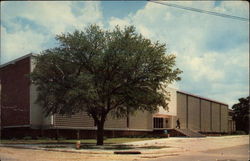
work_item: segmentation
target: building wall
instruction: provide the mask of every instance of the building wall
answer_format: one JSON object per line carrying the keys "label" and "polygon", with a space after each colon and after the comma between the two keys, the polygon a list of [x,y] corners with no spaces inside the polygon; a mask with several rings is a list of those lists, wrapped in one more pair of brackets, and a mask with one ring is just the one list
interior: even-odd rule
{"label": "building wall", "polygon": [[33,84],[31,84],[30,87],[30,123],[33,129],[34,128],[38,128],[51,126],[53,124],[51,116],[46,116],[44,115],[42,107],[38,104],[36,102],[36,101],[38,94],[36,90],[36,86]]}
{"label": "building wall", "polygon": [[[30,79],[26,76],[34,69],[35,65],[31,56],[27,56],[0,67],[1,93],[1,110],[2,126],[17,126],[30,125],[34,127],[40,127],[54,124],[57,127],[80,128],[95,129],[94,122],[86,113],[79,113],[70,117],[66,116],[57,115],[46,117],[42,114],[42,108],[35,103],[37,96],[36,86],[30,84]],[[166,100],[169,104],[169,109],[168,111],[160,107],[157,114],[165,115],[169,119],[169,123],[173,129],[176,125],[176,121],[179,117],[181,125],[181,128],[188,128],[199,131],[208,132],[227,132],[229,128],[228,117],[228,107],[222,103],[204,98],[194,96],[190,94],[179,92],[171,88],[166,88],[170,95],[170,101]],[[134,115],[130,115],[129,118],[116,119],[109,116],[108,117],[105,123],[105,129],[144,131],[149,131],[153,129],[153,115],[148,112],[137,111]]]}
{"label": "building wall", "polygon": [[220,132],[220,104],[212,102],[212,132]]}
{"label": "building wall", "polygon": [[1,110],[2,125],[5,126],[18,126],[29,125],[30,121],[30,95],[29,90],[30,82],[28,76],[30,72],[30,59],[31,58],[27,57],[21,60],[15,61],[5,66],[3,65],[0,69],[0,76],[2,87],[1,101],[1,105],[2,111]]}
{"label": "building wall", "polygon": [[109,114],[105,122],[104,128],[127,128],[127,118],[116,118],[112,116]]}
{"label": "building wall", "polygon": [[[120,119],[114,118],[110,115],[109,114],[105,122],[104,128],[107,129],[115,129],[120,130],[118,129],[135,130],[152,130],[152,114],[148,112],[143,112],[139,111],[141,112],[136,112],[135,115],[130,115],[129,118],[129,126],[127,126],[127,118],[122,118]],[[79,128],[88,128],[92,129],[96,128],[94,125],[94,120],[90,117],[86,114],[88,113],[82,112],[84,113],[80,113],[70,116],[66,116],[60,115],[58,114],[54,115],[54,126],[59,127],[67,127],[74,128],[72,127]]]}
{"label": "building wall", "polygon": [[[52,125],[52,116],[45,116],[45,115],[41,106],[36,103],[36,98],[37,100],[38,93],[34,84],[31,84],[30,87],[30,121],[31,121],[30,123],[33,129],[34,128],[47,127]],[[30,72],[34,72],[33,71],[35,67],[34,57],[32,56],[31,55],[30,64]]]}
{"label": "building wall", "polygon": [[228,119],[229,121],[228,114],[228,107],[224,105],[221,105],[221,132],[228,132]]}
{"label": "building wall", "polygon": [[153,128],[153,116],[150,112],[144,111],[145,112],[139,111],[137,111],[134,115],[130,115],[129,118],[129,127],[130,129],[147,130],[152,130]]}
{"label": "building wall", "polygon": [[39,106],[39,105],[35,103],[37,97],[37,93],[36,88],[33,84],[31,84],[30,89],[30,124],[35,127],[40,127],[42,125],[43,121],[43,112],[41,106]]}
{"label": "building wall", "polygon": [[188,96],[188,128],[198,131],[200,130],[200,102],[199,98],[191,97],[193,96]]}
{"label": "building wall", "polygon": [[235,121],[234,121],[231,119],[229,119],[228,122],[228,133],[232,134],[233,133],[236,131]]}
{"label": "building wall", "polygon": [[201,131],[206,132],[211,132],[211,113],[210,102],[205,100],[201,100]]}
{"label": "building wall", "polygon": [[228,109],[228,131],[230,134],[236,131],[235,121],[232,119],[233,113],[233,111]]}
{"label": "building wall", "polygon": [[164,90],[166,90],[165,94],[168,95],[169,98],[170,99],[165,101],[168,103],[168,110],[166,109],[161,108],[163,107],[159,107],[159,111],[155,114],[167,115],[176,116],[177,114],[177,94],[176,90],[172,88],[166,87],[166,89]]}
{"label": "building wall", "polygon": [[[177,116],[175,120],[179,118],[180,122],[181,129],[182,128],[187,128],[187,95],[181,93],[177,93]],[[175,125],[176,127],[176,124]]]}
{"label": "building wall", "polygon": [[193,95],[191,94],[180,92],[178,90],[177,95],[177,115],[176,119],[179,118],[181,124],[181,128],[188,128],[196,131],[207,132],[216,132],[216,133],[220,132],[225,133],[223,132],[228,132],[228,106],[222,103]]}
{"label": "building wall", "polygon": [[74,115],[70,116],[55,114],[54,117],[54,126],[59,127],[69,127],[74,128],[72,127],[89,128],[94,128],[94,120],[90,117],[84,112],[80,113],[78,113]]}

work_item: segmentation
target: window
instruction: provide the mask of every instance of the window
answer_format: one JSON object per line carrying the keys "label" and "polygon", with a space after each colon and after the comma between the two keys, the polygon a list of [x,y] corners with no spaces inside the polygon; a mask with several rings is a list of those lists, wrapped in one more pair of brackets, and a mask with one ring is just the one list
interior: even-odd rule
{"label": "window", "polygon": [[163,118],[154,118],[154,128],[163,128]]}

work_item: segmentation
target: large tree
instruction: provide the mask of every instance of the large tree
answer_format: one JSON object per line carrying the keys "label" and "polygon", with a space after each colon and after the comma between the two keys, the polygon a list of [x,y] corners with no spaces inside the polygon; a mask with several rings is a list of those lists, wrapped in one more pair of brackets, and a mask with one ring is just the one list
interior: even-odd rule
{"label": "large tree", "polygon": [[95,25],[90,25],[83,31],[76,30],[75,32],[63,34],[56,36],[60,46],[41,52],[36,58],[36,65],[34,70],[31,74],[32,82],[37,86],[38,94],[37,102],[43,107],[46,115],[59,114],[71,115],[80,112],[85,112],[94,119],[97,126],[97,145],[103,145],[103,133],[105,121],[109,113],[116,117],[126,117],[128,114],[138,110],[154,112],[161,106],[167,108],[166,100],[168,96],[162,92],[164,89],[163,85],[167,85],[175,81],[180,79],[179,75],[181,71],[175,67],[175,56],[170,54],[166,55],[166,45],[158,42],[152,42],[135,31],[135,27],[131,26],[121,29],[117,26],[115,29],[106,31]]}
{"label": "large tree", "polygon": [[235,121],[236,125],[236,130],[243,131],[245,131],[248,135],[249,131],[249,123],[250,119],[249,121],[250,114],[249,110],[250,104],[250,96],[246,97],[248,98],[241,98],[239,99],[239,103],[233,105],[232,108],[234,112],[233,115],[233,120]]}

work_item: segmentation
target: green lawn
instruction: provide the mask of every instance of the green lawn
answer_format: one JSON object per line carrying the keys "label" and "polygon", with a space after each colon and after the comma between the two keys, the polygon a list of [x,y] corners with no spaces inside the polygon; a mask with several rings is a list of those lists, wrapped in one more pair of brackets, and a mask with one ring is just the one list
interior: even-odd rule
{"label": "green lawn", "polygon": [[[11,140],[1,140],[0,143],[5,144],[48,144],[57,143],[61,144],[66,143],[76,143],[77,139],[73,140],[61,139],[57,140],[47,139],[35,139],[37,140],[29,139],[13,139]],[[147,140],[158,139],[156,138],[150,138],[144,137],[146,138],[109,138],[104,140],[104,144],[119,144],[124,143],[138,141],[142,141]],[[84,139],[79,141],[81,141],[81,143],[91,144],[95,144],[96,142],[96,140],[94,139]]]}

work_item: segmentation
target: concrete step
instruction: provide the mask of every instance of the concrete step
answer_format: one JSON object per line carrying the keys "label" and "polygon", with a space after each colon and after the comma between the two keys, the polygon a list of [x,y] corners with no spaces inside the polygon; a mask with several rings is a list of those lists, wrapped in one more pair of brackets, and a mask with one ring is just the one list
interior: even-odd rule
{"label": "concrete step", "polygon": [[191,137],[205,137],[205,135],[203,135],[198,132],[194,131],[190,129],[173,129],[181,133],[186,136]]}

